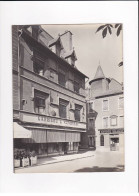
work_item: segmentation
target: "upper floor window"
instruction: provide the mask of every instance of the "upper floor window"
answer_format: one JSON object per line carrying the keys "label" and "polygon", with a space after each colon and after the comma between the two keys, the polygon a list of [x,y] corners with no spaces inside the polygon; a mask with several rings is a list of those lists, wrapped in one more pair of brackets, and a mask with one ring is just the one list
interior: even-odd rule
{"label": "upper floor window", "polygon": [[74,92],[79,93],[79,83],[75,81],[74,82]]}
{"label": "upper floor window", "polygon": [[46,102],[45,104],[46,100],[46,99],[48,95],[44,93],[39,91],[35,91],[34,98],[34,105],[35,113],[42,114],[46,113],[45,112],[46,106]]}
{"label": "upper floor window", "polygon": [[119,109],[123,109],[124,107],[124,98],[123,97],[119,97],[118,100],[118,107]]}
{"label": "upper floor window", "polygon": [[75,104],[75,114],[74,112],[75,116],[75,120],[77,121],[80,121],[80,111],[82,106]]}
{"label": "upper floor window", "polygon": [[103,101],[103,105],[102,108],[103,106],[103,111],[108,111],[109,109],[109,103],[108,99],[104,99]]}
{"label": "upper floor window", "polygon": [[89,111],[92,111],[94,108],[94,103],[92,102],[90,103],[89,104]]}
{"label": "upper floor window", "polygon": [[110,117],[110,125],[113,126],[117,126],[117,117],[118,116],[114,115]]}
{"label": "upper floor window", "polygon": [[91,130],[95,128],[95,121],[92,117],[92,119],[88,119],[88,126],[89,130]]}
{"label": "upper floor window", "polygon": [[35,62],[34,63],[34,72],[38,74],[39,75],[43,76],[44,74],[44,65],[41,65]]}
{"label": "upper floor window", "polygon": [[106,128],[108,127],[108,117],[103,117],[103,127]]}
{"label": "upper floor window", "polygon": [[61,86],[65,87],[66,82],[65,77],[65,75],[63,73],[59,72],[58,75],[58,82]]}
{"label": "upper floor window", "polygon": [[62,118],[67,118],[67,109],[68,101],[67,101],[60,99],[59,102],[59,116]]}

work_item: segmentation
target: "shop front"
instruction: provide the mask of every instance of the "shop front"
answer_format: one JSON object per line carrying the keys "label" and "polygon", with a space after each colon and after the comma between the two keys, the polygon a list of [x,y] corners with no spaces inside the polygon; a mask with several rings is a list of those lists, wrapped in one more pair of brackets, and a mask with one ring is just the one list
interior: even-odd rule
{"label": "shop front", "polygon": [[100,133],[99,138],[99,145],[101,146],[98,146],[98,150],[107,151],[119,151],[119,152],[123,151],[124,147],[124,129],[122,128],[118,128],[116,129],[99,129]]}

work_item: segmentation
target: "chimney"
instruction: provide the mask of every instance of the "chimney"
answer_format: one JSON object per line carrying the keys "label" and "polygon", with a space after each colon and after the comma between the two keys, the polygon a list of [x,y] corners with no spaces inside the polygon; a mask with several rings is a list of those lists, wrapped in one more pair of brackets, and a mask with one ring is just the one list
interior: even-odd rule
{"label": "chimney", "polygon": [[69,31],[64,31],[66,32],[60,35],[61,41],[65,50],[65,52],[67,52],[71,50],[72,50],[72,33]]}

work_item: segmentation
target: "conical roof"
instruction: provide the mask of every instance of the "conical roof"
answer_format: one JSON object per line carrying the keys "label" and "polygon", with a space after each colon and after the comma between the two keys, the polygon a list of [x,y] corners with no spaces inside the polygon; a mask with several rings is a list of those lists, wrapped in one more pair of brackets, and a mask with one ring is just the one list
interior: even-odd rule
{"label": "conical roof", "polygon": [[105,76],[102,69],[100,65],[99,65],[96,72],[94,79],[105,78]]}

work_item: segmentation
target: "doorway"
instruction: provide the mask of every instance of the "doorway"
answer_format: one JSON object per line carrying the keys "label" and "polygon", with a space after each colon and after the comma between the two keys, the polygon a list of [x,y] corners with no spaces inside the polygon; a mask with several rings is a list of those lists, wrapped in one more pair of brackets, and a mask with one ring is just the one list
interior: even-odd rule
{"label": "doorway", "polygon": [[115,138],[110,138],[110,150],[113,151],[118,151],[119,149],[119,138],[117,137]]}

